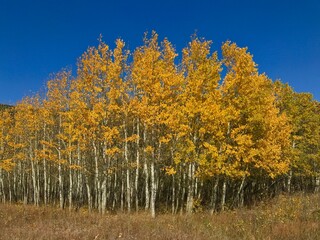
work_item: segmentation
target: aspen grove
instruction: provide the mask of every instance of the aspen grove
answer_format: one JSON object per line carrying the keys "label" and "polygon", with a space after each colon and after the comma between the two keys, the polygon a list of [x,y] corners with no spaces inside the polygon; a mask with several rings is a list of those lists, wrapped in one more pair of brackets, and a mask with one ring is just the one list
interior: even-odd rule
{"label": "aspen grove", "polygon": [[76,76],[64,69],[47,82],[45,93],[27,97],[13,107],[4,107],[0,112],[0,201],[40,205],[56,205],[62,208],[76,209],[81,207],[103,213],[121,211],[150,211],[152,217],[161,212],[180,213],[202,211],[220,211],[253,204],[262,199],[275,196],[281,192],[306,191],[320,191],[320,104],[312,98],[311,94],[294,92],[289,85],[270,80],[266,74],[259,73],[257,66],[247,48],[240,48],[235,43],[227,42],[222,45],[221,57],[211,51],[211,42],[194,36],[179,57],[171,43],[166,38],[160,43],[154,31],[150,36],[145,36],[143,45],[130,54],[122,40],[117,40],[113,50],[100,39],[98,46],[89,48],[79,60]]}

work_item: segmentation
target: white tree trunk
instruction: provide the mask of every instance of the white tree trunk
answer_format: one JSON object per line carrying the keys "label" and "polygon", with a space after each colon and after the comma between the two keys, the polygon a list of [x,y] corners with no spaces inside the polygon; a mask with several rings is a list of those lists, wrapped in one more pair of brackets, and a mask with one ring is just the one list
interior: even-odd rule
{"label": "white tree trunk", "polygon": [[217,176],[215,180],[215,181],[212,194],[211,203],[211,212],[210,210],[211,215],[215,212],[216,208],[217,194],[218,187],[219,181],[219,176]]}
{"label": "white tree trunk", "polygon": [[226,179],[224,179],[223,182],[222,190],[221,205],[221,211],[224,211],[225,209],[225,201],[226,197],[227,183]]}
{"label": "white tree trunk", "polygon": [[127,134],[126,122],[125,120],[123,121],[124,127],[124,132],[125,138],[124,147],[124,151],[125,161],[127,166],[126,173],[126,196],[128,212],[130,213],[131,211],[131,191],[130,174],[130,169],[128,155],[128,151]]}
{"label": "white tree trunk", "polygon": [[[149,186],[149,175],[147,159],[146,154],[144,154],[144,167],[145,183],[145,210],[148,210],[150,205],[150,201]],[[145,126],[143,138],[144,140],[144,144],[146,144],[146,133],[147,129],[146,126]]]}
{"label": "white tree trunk", "polygon": [[139,119],[137,122],[137,133],[136,148],[137,146],[136,153],[136,164],[135,181],[135,200],[136,210],[138,213],[139,207],[139,198],[138,183],[139,177],[140,153],[139,144],[140,146],[140,134]]}
{"label": "white tree trunk", "polygon": [[150,170],[151,172],[151,199],[150,206],[151,214],[152,218],[155,218],[155,207],[156,193],[156,189],[155,174],[154,161],[154,157],[151,162]]}
{"label": "white tree trunk", "polygon": [[187,201],[186,210],[187,214],[188,214],[192,213],[194,200],[194,172],[195,170],[194,163],[189,163],[188,176],[188,190]]}

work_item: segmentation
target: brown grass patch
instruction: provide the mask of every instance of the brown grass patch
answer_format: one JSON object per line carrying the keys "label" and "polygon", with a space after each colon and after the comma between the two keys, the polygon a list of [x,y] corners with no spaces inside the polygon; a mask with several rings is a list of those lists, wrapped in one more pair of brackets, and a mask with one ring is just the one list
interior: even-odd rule
{"label": "brown grass patch", "polygon": [[117,239],[216,239],[308,239],[320,239],[320,194],[316,195],[305,195],[281,196],[266,203],[262,203],[253,209],[240,209],[212,215],[205,213],[198,213],[191,216],[163,214],[154,219],[145,213],[124,214],[122,213],[114,215],[109,214],[103,215],[96,213],[89,213],[84,209],[77,212],[71,212],[50,207],[39,207],[19,205],[0,204],[0,239]]}

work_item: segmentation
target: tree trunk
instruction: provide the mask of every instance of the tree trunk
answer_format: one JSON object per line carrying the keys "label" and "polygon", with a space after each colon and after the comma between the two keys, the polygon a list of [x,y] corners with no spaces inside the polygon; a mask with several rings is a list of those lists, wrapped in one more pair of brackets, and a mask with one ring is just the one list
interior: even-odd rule
{"label": "tree trunk", "polygon": [[[59,137],[58,142],[58,168],[59,190],[59,191],[60,209],[64,208],[64,198],[63,187],[64,189],[63,183],[62,168],[61,163],[62,159],[61,152],[61,141]],[[61,113],[59,116],[59,136],[61,133],[61,128],[62,124]]]}
{"label": "tree trunk", "polygon": [[60,160],[61,161],[60,151],[59,150],[59,155],[58,172],[59,188],[59,192],[60,208],[63,209],[64,207],[64,202],[63,187],[64,189],[63,185],[62,168]]}
{"label": "tree trunk", "polygon": [[175,197],[176,193],[175,195],[176,192],[175,187],[175,174],[173,174],[172,177],[172,189],[171,204],[172,206],[171,209],[172,207],[171,211],[173,215],[175,212],[175,201],[176,195]]}
{"label": "tree trunk", "polygon": [[99,208],[100,206],[100,189],[99,172],[98,152],[97,146],[94,140],[92,143],[94,152],[94,156],[95,170],[94,189],[94,198],[95,202],[94,204],[95,208]]}
{"label": "tree trunk", "polygon": [[[72,201],[73,187],[72,170],[71,167],[72,163],[72,159],[71,150],[68,151],[70,151],[69,154],[69,191],[68,195],[69,199],[69,210],[72,210],[72,205],[73,205]],[[70,145],[69,148],[71,147]]]}
{"label": "tree trunk", "polygon": [[217,197],[217,193],[219,181],[219,176],[217,176],[215,180],[213,189],[212,193],[211,202],[211,212],[210,210],[211,216],[216,210],[216,205]]}
{"label": "tree trunk", "polygon": [[88,211],[91,212],[92,210],[92,197],[90,185],[88,181],[88,176],[87,178],[86,185],[87,191],[87,195],[88,207]]}
{"label": "tree trunk", "polygon": [[139,118],[137,121],[137,133],[136,148],[137,146],[136,153],[136,165],[135,182],[135,200],[136,210],[138,213],[139,207],[139,198],[138,183],[139,177],[140,153],[140,146],[139,148],[140,142],[140,135]]}
{"label": "tree trunk", "polygon": [[287,192],[290,193],[291,193],[291,186],[292,174],[292,170],[290,169],[288,174],[287,183]]}
{"label": "tree trunk", "polygon": [[242,207],[243,207],[243,200],[244,202],[243,195],[243,190],[245,182],[245,176],[244,176],[241,181],[241,183],[239,187],[236,195],[234,199],[233,198],[232,207],[233,207],[236,202],[237,206]]}
{"label": "tree trunk", "polygon": [[101,211],[102,214],[105,214],[106,209],[106,205],[107,199],[106,201],[107,193],[107,176],[104,176],[104,179],[102,185],[102,196]]}
{"label": "tree trunk", "polygon": [[317,193],[319,193],[320,191],[320,177],[318,174],[315,178],[315,188],[314,192]]}
{"label": "tree trunk", "polygon": [[156,191],[155,175],[154,162],[154,156],[151,161],[150,172],[151,170],[151,199],[150,204],[151,202],[150,206],[152,219],[153,218],[155,218],[155,207]]}
{"label": "tree trunk", "polygon": [[[155,154],[153,150],[153,154],[151,164],[151,170],[150,168],[151,174],[151,204],[150,206],[151,210],[151,214],[152,218],[155,218],[155,206],[156,200],[157,186],[157,182],[155,178],[156,178],[155,173]],[[159,142],[158,162],[160,162],[161,154],[161,142]]]}
{"label": "tree trunk", "polygon": [[124,127],[124,133],[125,137],[124,146],[124,154],[126,165],[126,197],[127,207],[129,214],[131,211],[131,191],[130,174],[130,169],[128,155],[128,148],[127,135],[126,120],[123,121]]}
{"label": "tree trunk", "polygon": [[226,178],[224,178],[223,183],[222,190],[221,205],[221,211],[224,211],[225,209],[226,192],[227,188],[227,183]]}
{"label": "tree trunk", "polygon": [[185,195],[186,189],[185,185],[186,179],[185,167],[185,163],[181,166],[182,176],[182,181],[181,186],[182,190],[180,208],[180,214],[182,214],[184,209]]}
{"label": "tree trunk", "polygon": [[[43,176],[44,180],[43,185],[44,191],[43,189],[44,204],[47,205],[47,186],[48,188],[47,179],[47,166],[46,157],[43,157]],[[46,124],[44,124],[43,129],[43,140],[46,141]],[[42,148],[43,154],[45,154],[46,148],[44,144],[43,143]]]}
{"label": "tree trunk", "polygon": [[[146,154],[144,154],[144,166],[145,182],[145,210],[147,211],[149,209],[150,203],[149,185],[149,175],[147,159]],[[147,132],[146,134],[147,129],[145,125],[143,140],[144,138],[144,143],[146,146],[146,142]]]}
{"label": "tree trunk", "polygon": [[194,195],[194,163],[189,163],[188,178],[188,192],[187,201],[186,210],[187,214],[188,214],[192,213],[193,209]]}
{"label": "tree trunk", "polygon": [[32,148],[31,144],[30,142],[29,154],[31,165],[32,180],[33,194],[33,199],[34,205],[38,206],[37,191],[36,176],[36,172],[34,164],[35,159],[33,159]]}
{"label": "tree trunk", "polygon": [[6,200],[5,197],[5,193],[4,184],[2,170],[0,167],[0,188],[1,186],[0,194],[1,200],[4,204]]}

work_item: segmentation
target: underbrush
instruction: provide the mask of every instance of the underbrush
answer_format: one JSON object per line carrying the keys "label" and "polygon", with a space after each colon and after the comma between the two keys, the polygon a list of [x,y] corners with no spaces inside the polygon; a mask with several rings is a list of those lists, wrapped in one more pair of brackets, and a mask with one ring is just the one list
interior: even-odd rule
{"label": "underbrush", "polygon": [[289,196],[282,195],[266,202],[262,202],[257,206],[251,209],[244,208],[233,211],[227,211],[211,215],[205,212],[188,215],[180,215],[162,214],[153,219],[148,214],[143,212],[128,214],[122,213],[101,215],[97,213],[88,213],[86,209],[81,209],[77,212],[48,207],[40,207],[20,205],[0,204],[0,239],[278,239],[320,239],[320,194],[310,195],[296,194]]}

